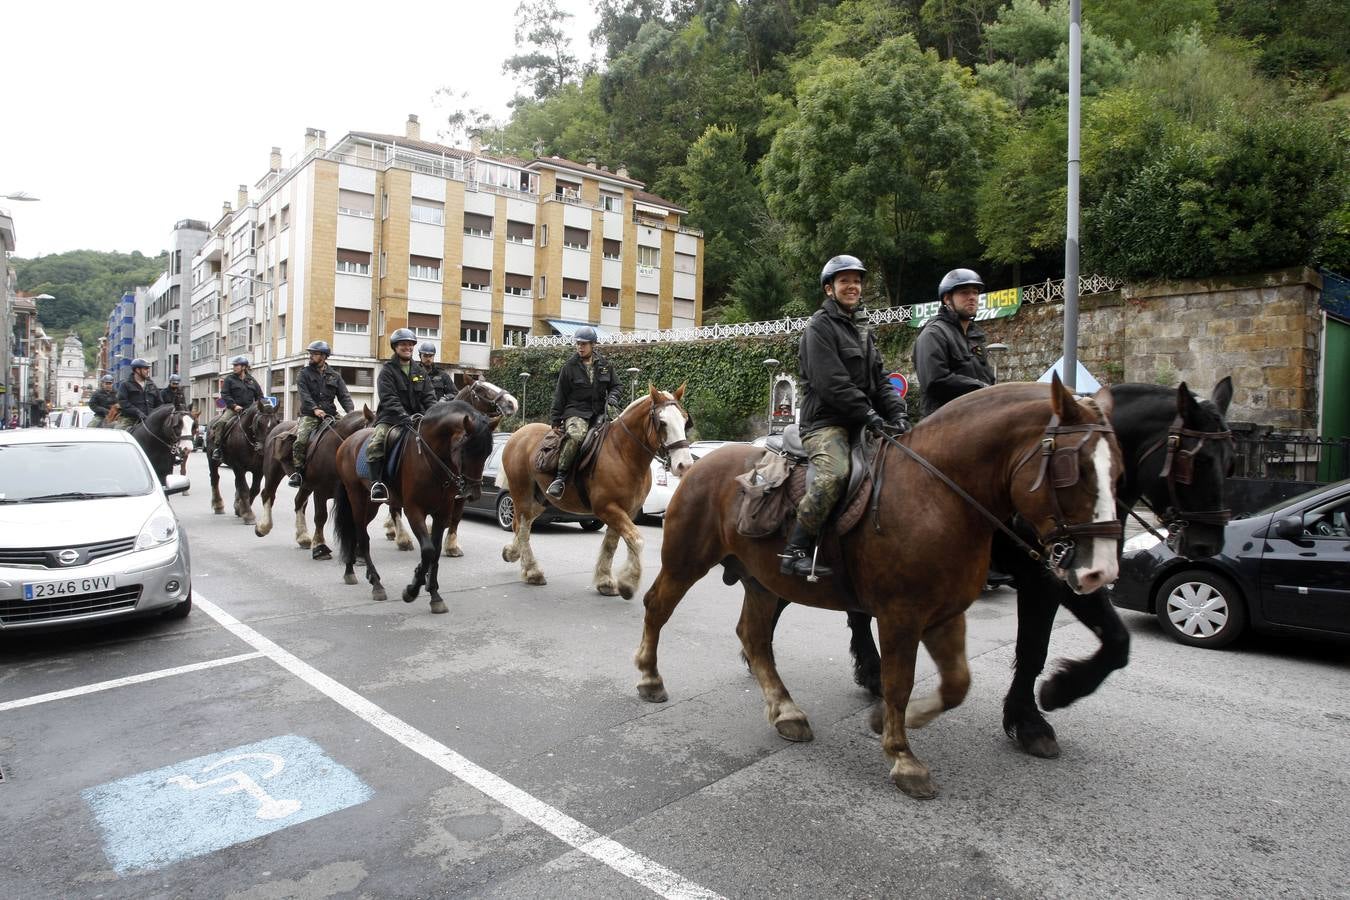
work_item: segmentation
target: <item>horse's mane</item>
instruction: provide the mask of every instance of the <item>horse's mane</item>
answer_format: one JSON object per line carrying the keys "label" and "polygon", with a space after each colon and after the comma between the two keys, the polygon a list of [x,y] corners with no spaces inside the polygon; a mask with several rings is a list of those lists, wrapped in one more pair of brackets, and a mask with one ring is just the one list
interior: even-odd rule
{"label": "horse's mane", "polygon": [[[931,423],[936,426],[959,418],[963,419],[982,416],[991,408],[1000,408],[1012,403],[1043,401],[1049,402],[1049,384],[1029,382],[1008,382],[974,391],[956,398],[922,420],[919,427]],[[1090,408],[1100,417],[1100,411],[1093,402]]]}
{"label": "horse's mane", "polygon": [[[1172,386],[1144,383],[1124,383],[1113,385],[1111,389],[1118,402],[1123,404],[1135,400],[1153,399],[1167,412],[1169,418],[1175,414],[1177,390],[1177,386]],[[1200,395],[1192,391],[1191,393],[1203,414],[1212,420],[1204,423],[1213,430],[1225,430],[1227,426],[1225,418],[1211,399]]]}
{"label": "horse's mane", "polygon": [[493,442],[492,431],[488,426],[488,417],[464,400],[453,400],[436,402],[424,415],[424,419],[435,425],[450,415],[469,415],[473,424],[473,429],[464,447],[465,452],[473,456],[485,459],[492,452]]}

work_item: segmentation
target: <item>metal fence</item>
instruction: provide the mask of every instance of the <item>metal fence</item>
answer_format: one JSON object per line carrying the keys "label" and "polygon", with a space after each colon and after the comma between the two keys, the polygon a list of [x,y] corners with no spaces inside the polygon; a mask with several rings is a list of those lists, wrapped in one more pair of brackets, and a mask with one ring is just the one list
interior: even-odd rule
{"label": "metal fence", "polygon": [[1350,438],[1334,439],[1272,432],[1235,435],[1235,459],[1233,475],[1227,481],[1228,503],[1236,513],[1249,513],[1326,484],[1350,477]]}

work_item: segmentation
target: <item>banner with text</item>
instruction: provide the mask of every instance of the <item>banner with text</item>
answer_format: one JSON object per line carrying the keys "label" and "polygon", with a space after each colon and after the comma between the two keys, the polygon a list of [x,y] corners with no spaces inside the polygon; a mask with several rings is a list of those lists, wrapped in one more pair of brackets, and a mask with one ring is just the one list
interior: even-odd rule
{"label": "banner with text", "polygon": [[[1018,312],[1022,303],[1021,287],[1016,287],[980,294],[976,320],[981,321],[996,318],[1010,317]],[[935,302],[912,305],[912,316],[908,323],[911,327],[920,328],[937,315],[941,303]]]}

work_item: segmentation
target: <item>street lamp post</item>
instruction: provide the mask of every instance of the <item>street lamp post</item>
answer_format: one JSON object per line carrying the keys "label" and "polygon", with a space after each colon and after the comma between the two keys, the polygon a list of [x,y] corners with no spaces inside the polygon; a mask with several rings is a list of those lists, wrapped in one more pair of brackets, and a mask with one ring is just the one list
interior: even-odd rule
{"label": "street lamp post", "polygon": [[522,384],[520,409],[521,425],[523,426],[526,421],[526,405],[528,380],[532,377],[530,372],[526,371],[522,371],[519,375]]}
{"label": "street lamp post", "polygon": [[772,433],[773,425],[773,388],[774,376],[780,365],[780,361],[771,357],[763,360],[762,364],[767,371],[769,384],[768,395],[768,409],[767,428],[766,433]]}
{"label": "street lamp post", "polygon": [[1001,354],[1007,352],[1009,348],[1005,343],[995,343],[987,345],[986,350],[989,355],[990,362],[993,369],[994,382],[998,384],[998,365],[994,354],[997,353]]}
{"label": "street lamp post", "polygon": [[635,366],[626,368],[626,372],[629,376],[631,385],[630,390],[630,403],[635,402],[637,377],[642,372],[641,368]]}

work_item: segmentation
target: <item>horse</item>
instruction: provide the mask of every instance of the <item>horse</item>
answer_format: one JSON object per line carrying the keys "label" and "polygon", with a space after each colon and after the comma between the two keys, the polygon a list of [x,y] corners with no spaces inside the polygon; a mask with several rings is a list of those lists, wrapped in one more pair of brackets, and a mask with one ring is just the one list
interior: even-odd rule
{"label": "horse", "polygon": [[[181,431],[181,423],[180,428],[179,445],[180,465],[179,474],[186,476],[187,460],[193,450],[195,438],[200,429],[199,413],[192,411],[186,411],[185,415],[191,419],[191,425],[189,430],[185,435]],[[185,496],[188,491],[184,491]]]}
{"label": "horse", "polygon": [[[748,470],[762,449],[728,445],[706,456],[683,477],[666,511],[661,569],[644,598],[644,627],[634,659],[640,674],[638,695],[653,703],[668,699],[656,662],[659,633],[686,592],[716,564],[725,566],[724,582],[742,581],[746,596],[736,634],[763,692],[769,720],[784,739],[803,741],[813,738],[805,713],[792,700],[775,667],[770,639],[778,598],[831,610],[861,609],[876,617],[881,638],[883,702],[872,725],[882,732],[882,749],[893,762],[889,777],[906,795],[923,800],[937,795],[928,769],[913,753],[904,729],[920,727],[963,701],[971,681],[965,653],[965,611],[980,594],[988,566],[992,534],[1014,512],[1022,516],[1036,533],[1024,551],[1048,562],[1055,576],[1079,594],[1094,591],[1116,579],[1117,571],[1114,485],[1122,464],[1110,423],[1111,393],[1105,388],[1089,401],[1079,401],[1054,377],[1051,384],[1006,384],[977,391],[953,401],[898,440],[886,437],[873,463],[875,515],[844,539],[825,534],[821,548],[835,572],[815,583],[779,572],[781,537],[753,539],[739,535],[733,505],[739,486],[736,476]],[[911,701],[915,662],[921,641],[937,665],[941,681],[934,695]]]}
{"label": "horse", "polygon": [[[362,410],[349,413],[340,418],[329,417],[311,437],[308,449],[304,480],[295,497],[295,540],[300,547],[310,549],[313,560],[327,560],[332,558],[332,550],[324,543],[324,531],[328,517],[328,504],[339,488],[335,463],[337,449],[344,439],[373,420],[374,414],[366,405]],[[272,509],[279,483],[292,472],[291,453],[293,443],[284,439],[295,434],[296,420],[285,420],[272,428],[265,441],[263,455],[263,473],[264,483],[261,493],[262,510],[260,520],[255,526],[255,535],[264,538],[273,528]],[[313,534],[308,532],[306,520],[306,509],[311,495],[315,498]]]}
{"label": "horse", "polygon": [[223,437],[222,462],[218,463],[214,458],[212,440],[209,433],[205,449],[208,453],[212,509],[215,514],[223,514],[224,507],[219,488],[219,466],[227,465],[234,473],[235,489],[234,513],[247,524],[255,524],[255,519],[251,507],[252,500],[260,491],[262,479],[262,450],[267,436],[279,419],[278,410],[265,400],[260,399],[235,418],[226,429]]}
{"label": "horse", "polygon": [[145,452],[162,486],[178,461],[182,413],[170,404],[155,407],[145,418],[127,430]]}
{"label": "horse", "polygon": [[[482,379],[478,379],[459,391],[455,399],[463,400],[490,417],[495,415],[503,422],[518,413],[520,406],[516,398],[504,389]],[[385,538],[395,542],[399,550],[412,550],[413,541],[404,528],[398,507],[390,503],[384,525]],[[463,557],[463,552],[457,541],[457,527],[462,515],[462,510],[453,514],[447,528],[444,544],[444,555],[448,557]]]}
{"label": "horse", "polygon": [[[634,523],[651,484],[650,459],[657,457],[665,458],[674,474],[682,475],[694,464],[686,434],[691,422],[681,403],[686,385],[669,394],[649,385],[649,393],[633,401],[608,427],[590,473],[584,476],[584,488],[576,478],[569,481],[562,497],[553,504],[569,512],[593,514],[608,526],[593,574],[593,585],[600,594],[631,599],[641,579],[641,554],[644,541]],[[524,582],[541,586],[547,582],[530,548],[531,525],[545,507],[544,491],[553,475],[534,471],[533,460],[536,449],[550,430],[546,424],[532,423],[514,432],[503,450],[498,477],[499,488],[508,491],[514,504],[513,541],[505,546],[501,555],[508,562],[520,562]],[[625,541],[628,554],[626,564],[616,580],[612,572],[612,564],[620,537]]]}
{"label": "horse", "polygon": [[[1200,401],[1183,381],[1176,389],[1151,384],[1122,384],[1111,388],[1114,404],[1111,418],[1125,465],[1116,500],[1121,520],[1141,501],[1166,525],[1171,543],[1180,555],[1201,558],[1215,554],[1222,544],[1223,528],[1229,517],[1224,498],[1224,477],[1231,472],[1234,448],[1225,418],[1234,391],[1230,377],[1217,382],[1208,401]],[[1102,645],[1090,658],[1058,661],[1055,673],[1040,687],[1040,707],[1047,711],[1063,708],[1094,692],[1110,674],[1128,663],[1129,633],[1104,590],[1088,594],[1073,593],[1025,556],[1001,534],[997,534],[993,551],[996,568],[1012,576],[1017,593],[1018,621],[1014,675],[1004,702],[1003,728],[1028,755],[1052,759],[1060,754],[1056,733],[1037,705],[1034,684],[1044,669],[1057,608],[1062,605],[1097,635]],[[872,638],[871,617],[863,611],[848,612],[856,682],[878,698],[882,692],[881,661]]]}
{"label": "horse", "polygon": [[[493,448],[492,433],[500,419],[479,413],[471,404],[456,399],[436,403],[411,426],[396,469],[386,480],[391,502],[397,502],[408,514],[409,523],[421,550],[420,561],[401,599],[413,603],[424,584],[430,593],[432,613],[448,612],[438,588],[439,547],[448,521],[462,513],[463,501],[481,495],[482,469]],[[373,599],[382,601],[388,598],[371,558],[368,526],[379,506],[369,501],[369,481],[357,473],[358,456],[372,430],[363,428],[344,440],[337,453],[337,470],[344,489],[335,494],[334,521],[344,567],[344,583],[355,584],[354,564],[358,555],[364,559]],[[393,433],[387,448],[394,449]],[[427,528],[427,515],[431,515],[431,529]]]}

